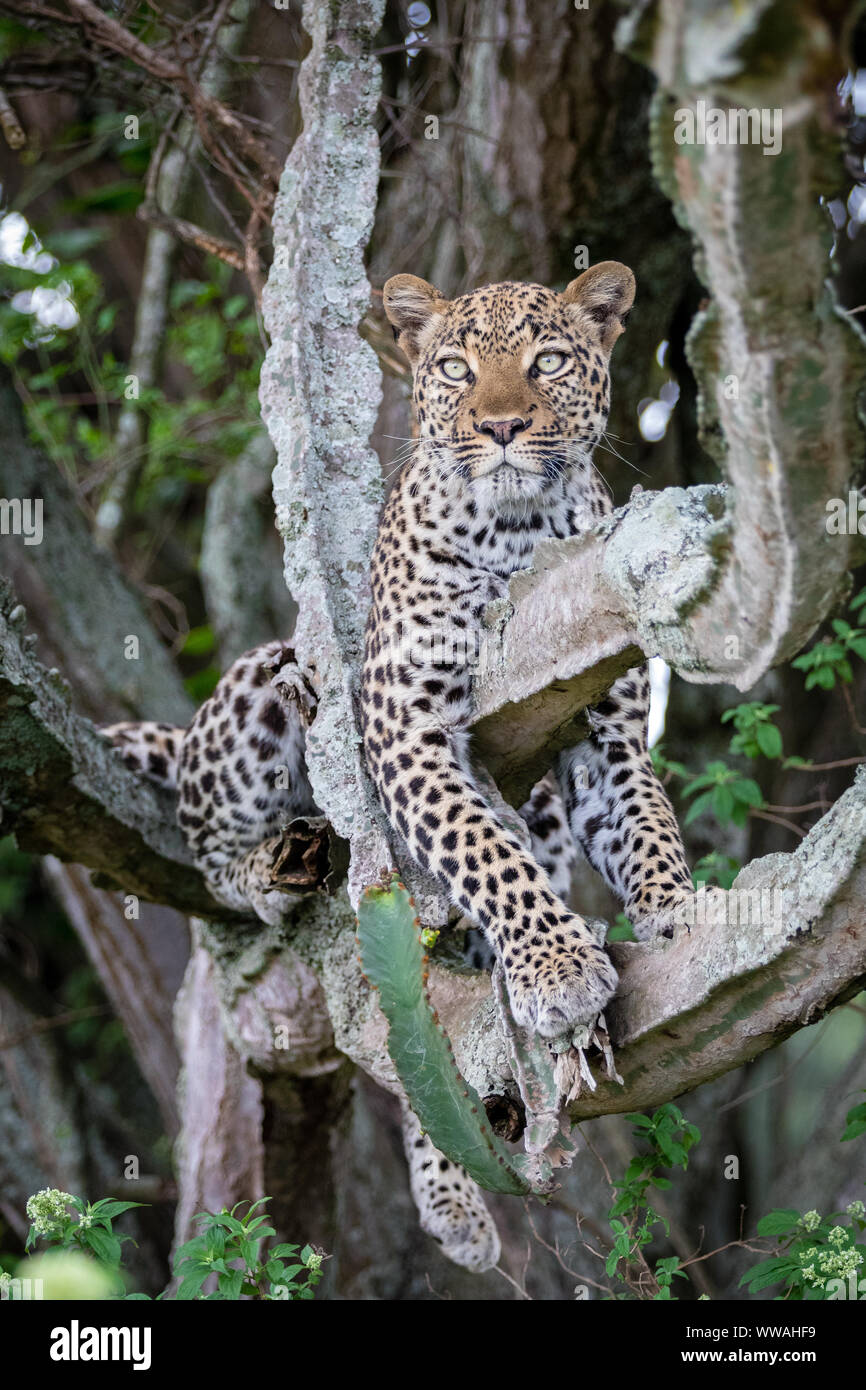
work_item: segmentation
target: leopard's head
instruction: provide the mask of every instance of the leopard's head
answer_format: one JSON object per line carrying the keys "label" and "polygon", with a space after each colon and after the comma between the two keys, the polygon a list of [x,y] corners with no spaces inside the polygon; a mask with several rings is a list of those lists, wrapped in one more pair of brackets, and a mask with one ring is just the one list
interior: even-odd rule
{"label": "leopard's head", "polygon": [[457,487],[483,492],[485,501],[493,507],[542,501],[545,493],[561,492],[563,476],[585,467],[605,427],[609,405],[609,357],[635,293],[633,272],[618,262],[604,262],[590,268],[559,293],[538,285],[507,282],[484,287],[449,301],[430,283],[405,273],[392,278],[384,285],[384,306],[398,342],[413,366],[415,407],[420,437],[437,470]]}

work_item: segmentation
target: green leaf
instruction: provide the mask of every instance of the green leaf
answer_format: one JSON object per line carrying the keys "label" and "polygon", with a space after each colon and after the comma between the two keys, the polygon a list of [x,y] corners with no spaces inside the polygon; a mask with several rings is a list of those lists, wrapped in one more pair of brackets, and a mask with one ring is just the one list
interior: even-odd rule
{"label": "green leaf", "polygon": [[258,1262],[258,1254],[260,1243],[260,1239],[247,1239],[240,1242],[240,1251],[241,1257],[247,1267],[254,1267]]}
{"label": "green leaf", "polygon": [[176,1297],[180,1301],[190,1301],[196,1298],[210,1273],[209,1268],[191,1273],[183,1279],[178,1289]]}
{"label": "green leaf", "polygon": [[763,723],[758,725],[755,731],[756,741],[765,757],[774,759],[781,756],[783,749],[783,744],[780,730],[773,724]]}
{"label": "green leaf", "polygon": [[713,787],[717,782],[718,779],[712,775],[703,774],[693,778],[686,787],[683,788],[683,795],[687,797],[692,795],[696,791],[705,788]]}
{"label": "green leaf", "polygon": [[211,1217],[211,1221],[213,1225],[217,1225],[235,1235],[243,1234],[245,1227],[238,1219],[227,1213],[221,1213]]}
{"label": "green leaf", "polygon": [[851,1109],[846,1116],[846,1127],[842,1137],[841,1142],[853,1140],[866,1132],[866,1102]]}
{"label": "green leaf", "polygon": [[200,671],[184,679],[184,686],[187,692],[194,701],[200,703],[209,698],[218,683],[221,673],[220,667],[214,665],[209,665]]}
{"label": "green leaf", "polygon": [[764,1288],[780,1282],[798,1268],[791,1260],[783,1257],[773,1257],[759,1263],[743,1275],[739,1282],[739,1288],[748,1285],[750,1292],[757,1292]]}
{"label": "green leaf", "polygon": [[730,819],[735,805],[734,793],[728,785],[718,785],[711,794],[711,802],[713,811],[718,820],[723,823]]}
{"label": "green leaf", "polygon": [[221,1276],[219,1282],[219,1289],[226,1299],[234,1301],[240,1299],[244,1277],[244,1270],[231,1270],[228,1276]]}
{"label": "green leaf", "polygon": [[754,780],[749,778],[743,778],[736,781],[732,787],[732,792],[738,801],[750,807],[759,807],[763,805],[764,799],[760,788]]}
{"label": "green leaf", "polygon": [[215,649],[216,639],[212,628],[208,623],[190,629],[182,650],[183,654],[189,656],[201,656],[208,655]]}
{"label": "green leaf", "polygon": [[130,1201],[122,1201],[110,1199],[103,1199],[93,1205],[91,1209],[91,1215],[112,1219],[129,1209],[141,1207],[146,1204]]}
{"label": "green leaf", "polygon": [[801,1219],[799,1211],[791,1209],[775,1209],[758,1221],[757,1234],[761,1237],[775,1236],[787,1234],[799,1225]]}
{"label": "green leaf", "polygon": [[691,823],[703,813],[710,808],[713,800],[714,792],[705,792],[692,804],[684,818],[683,824],[687,825]]}
{"label": "green leaf", "polygon": [[81,1241],[89,1247],[98,1258],[108,1265],[115,1266],[119,1264],[121,1253],[120,1243],[114,1235],[100,1227],[91,1227],[80,1231]]}
{"label": "green leaf", "polygon": [[614,925],[609,928],[605,938],[606,942],[617,941],[636,941],[632,924],[623,912],[617,914]]}
{"label": "green leaf", "polygon": [[77,197],[65,200],[61,206],[65,212],[71,212],[79,215],[94,212],[127,213],[135,211],[143,197],[141,182],[137,180],[125,180],[98,186]]}

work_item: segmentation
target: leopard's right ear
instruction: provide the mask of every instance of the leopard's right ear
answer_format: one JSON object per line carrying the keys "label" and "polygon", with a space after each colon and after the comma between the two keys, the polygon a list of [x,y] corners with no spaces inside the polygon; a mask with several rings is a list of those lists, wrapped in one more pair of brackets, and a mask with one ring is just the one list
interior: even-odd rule
{"label": "leopard's right ear", "polygon": [[385,312],[394,329],[397,342],[411,363],[417,361],[425,341],[448,306],[448,302],[434,286],[420,278],[409,274],[399,274],[389,279],[383,287],[383,301]]}

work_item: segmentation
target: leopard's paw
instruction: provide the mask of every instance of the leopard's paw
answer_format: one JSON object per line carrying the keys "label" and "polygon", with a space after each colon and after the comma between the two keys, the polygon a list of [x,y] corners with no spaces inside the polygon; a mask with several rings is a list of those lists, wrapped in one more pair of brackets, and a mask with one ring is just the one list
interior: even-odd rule
{"label": "leopard's paw", "polygon": [[501,1250],[499,1235],[489,1211],[481,1200],[468,1193],[456,1193],[428,1207],[419,1204],[420,1223],[423,1230],[440,1244],[444,1254],[455,1263],[473,1272],[482,1272],[495,1266],[499,1261]]}
{"label": "leopard's paw", "polygon": [[478,1187],[463,1168],[445,1157],[420,1130],[417,1121],[408,1108],[404,1107],[403,1126],[404,1140],[409,1167],[411,1192],[417,1208],[422,1229],[440,1244],[444,1254],[455,1263],[474,1272],[480,1272],[497,1265],[500,1255],[500,1241],[497,1229]]}
{"label": "leopard's paw", "polygon": [[605,951],[584,931],[566,933],[564,943],[546,941],[520,959],[513,947],[505,953],[516,957],[505,969],[510,1001],[515,1020],[524,1027],[547,1037],[557,1037],[572,1028],[593,1023],[615,992],[618,980],[616,971]]}
{"label": "leopard's paw", "polygon": [[249,902],[256,916],[266,925],[279,926],[290,920],[301,899],[300,895],[278,890],[262,890],[250,886],[248,892]]}

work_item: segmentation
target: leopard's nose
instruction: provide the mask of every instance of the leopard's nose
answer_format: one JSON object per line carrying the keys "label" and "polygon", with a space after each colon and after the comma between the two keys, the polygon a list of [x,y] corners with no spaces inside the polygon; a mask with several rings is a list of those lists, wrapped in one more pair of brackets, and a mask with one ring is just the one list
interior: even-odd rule
{"label": "leopard's nose", "polygon": [[512,441],[518,432],[526,428],[526,421],[519,417],[500,420],[487,419],[474,426],[480,432],[491,434],[496,442],[504,447]]}

